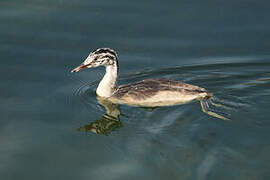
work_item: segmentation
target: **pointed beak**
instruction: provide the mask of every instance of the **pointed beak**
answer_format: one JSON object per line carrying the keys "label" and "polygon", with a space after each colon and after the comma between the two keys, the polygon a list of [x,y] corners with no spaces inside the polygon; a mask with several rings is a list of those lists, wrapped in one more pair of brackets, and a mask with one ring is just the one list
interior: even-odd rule
{"label": "pointed beak", "polygon": [[83,69],[94,67],[96,67],[92,65],[95,65],[91,62],[88,64],[82,64],[72,70],[71,72],[77,72]]}
{"label": "pointed beak", "polygon": [[[83,62],[82,64],[75,68],[70,72],[74,73],[72,72],[77,72],[84,69],[89,68],[91,68],[93,65],[94,64],[91,56],[89,55]],[[85,64],[85,62],[90,62],[87,64]]]}
{"label": "pointed beak", "polygon": [[83,69],[87,68],[87,66],[91,65],[89,64],[86,65],[82,64],[72,70],[71,72],[77,72]]}

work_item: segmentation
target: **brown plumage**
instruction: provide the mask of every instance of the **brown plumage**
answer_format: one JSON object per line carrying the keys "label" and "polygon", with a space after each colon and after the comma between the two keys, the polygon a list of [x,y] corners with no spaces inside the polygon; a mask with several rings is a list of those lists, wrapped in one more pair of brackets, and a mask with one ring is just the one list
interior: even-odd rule
{"label": "brown plumage", "polygon": [[165,106],[185,103],[186,100],[190,101],[195,99],[202,98],[211,97],[213,94],[200,87],[184,83],[179,81],[167,79],[148,79],[128,84],[119,86],[115,91],[112,96],[108,99],[118,103],[142,106]]}
{"label": "brown plumage", "polygon": [[192,95],[200,93],[208,93],[210,97],[211,96],[213,95],[207,91],[203,88],[196,86],[184,83],[179,81],[167,79],[146,79],[148,80],[144,80],[133,83],[122,85],[118,87],[118,88],[113,95],[114,96],[118,98],[129,95],[135,99],[145,99],[155,95],[157,92],[162,91],[175,91],[181,93],[188,94]]}

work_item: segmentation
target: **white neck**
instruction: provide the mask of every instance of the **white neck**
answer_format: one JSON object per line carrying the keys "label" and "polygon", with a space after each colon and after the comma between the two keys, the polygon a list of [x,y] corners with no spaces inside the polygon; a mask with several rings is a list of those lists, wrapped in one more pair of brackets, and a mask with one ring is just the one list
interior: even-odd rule
{"label": "white neck", "polygon": [[114,92],[115,91],[118,72],[118,68],[116,64],[112,65],[106,66],[106,73],[103,78],[100,82],[96,91],[97,95],[103,97],[110,97]]}

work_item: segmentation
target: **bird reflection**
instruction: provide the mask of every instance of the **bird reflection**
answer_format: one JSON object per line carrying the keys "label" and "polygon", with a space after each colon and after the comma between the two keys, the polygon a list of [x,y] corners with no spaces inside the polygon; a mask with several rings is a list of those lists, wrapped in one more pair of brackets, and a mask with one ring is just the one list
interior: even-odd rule
{"label": "bird reflection", "polygon": [[97,96],[98,103],[104,107],[106,111],[106,113],[99,119],[95,121],[83,126],[79,128],[78,127],[78,131],[92,132],[98,134],[102,134],[107,135],[112,131],[116,130],[117,128],[122,127],[122,123],[119,118],[120,114],[120,108],[118,104],[114,104],[111,102],[103,98]]}

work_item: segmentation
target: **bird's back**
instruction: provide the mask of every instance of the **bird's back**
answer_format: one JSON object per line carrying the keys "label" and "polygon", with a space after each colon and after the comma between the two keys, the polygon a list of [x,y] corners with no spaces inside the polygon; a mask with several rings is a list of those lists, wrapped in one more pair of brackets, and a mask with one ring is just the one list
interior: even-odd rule
{"label": "bird's back", "polygon": [[141,106],[151,107],[171,105],[182,104],[199,98],[213,95],[207,91],[203,88],[196,86],[184,83],[179,81],[167,79],[149,79],[141,81],[120,86],[117,89],[114,93],[109,99],[115,103],[126,104]]}

